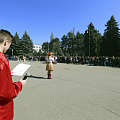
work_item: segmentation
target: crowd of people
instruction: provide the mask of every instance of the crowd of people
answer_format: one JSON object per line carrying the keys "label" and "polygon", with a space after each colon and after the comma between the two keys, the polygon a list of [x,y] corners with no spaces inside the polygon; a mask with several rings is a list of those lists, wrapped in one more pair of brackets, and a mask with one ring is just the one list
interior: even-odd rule
{"label": "crowd of people", "polygon": [[[113,57],[100,56],[98,57],[94,56],[96,57],[92,57],[86,56],[87,57],[83,56],[60,56],[56,57],[58,56],[53,56],[54,60],[54,64],[59,63],[64,63],[71,64],[69,63],[74,64],[82,64],[82,65],[86,64],[96,66],[109,66],[116,67],[120,67],[120,57],[116,57],[112,56]],[[27,56],[29,57],[24,56],[18,57],[19,56],[15,56],[8,58],[8,59],[16,61],[16,60],[19,61],[23,60],[24,61],[28,60],[29,61],[46,61],[46,56]]]}
{"label": "crowd of people", "polygon": [[43,56],[44,57],[40,56],[10,56],[10,57],[7,55],[8,60],[17,61],[23,61],[21,60],[26,61],[26,60],[29,61],[45,61],[45,57]]}
{"label": "crowd of people", "polygon": [[109,57],[104,56],[96,57],[90,57],[76,56],[66,56],[64,57],[58,57],[58,62],[61,63],[67,63],[67,64],[71,63],[76,64],[80,64],[84,65],[85,64],[97,66],[109,66],[116,67],[120,67],[120,57],[113,57],[115,56]]}
{"label": "crowd of people", "polygon": [[[29,61],[46,61],[46,57],[48,56],[10,56],[10,57],[7,55],[6,55],[8,59],[8,60],[17,61],[24,61],[22,62]],[[57,61],[57,56],[53,56],[55,55],[51,56],[54,58],[54,62],[56,65]]]}

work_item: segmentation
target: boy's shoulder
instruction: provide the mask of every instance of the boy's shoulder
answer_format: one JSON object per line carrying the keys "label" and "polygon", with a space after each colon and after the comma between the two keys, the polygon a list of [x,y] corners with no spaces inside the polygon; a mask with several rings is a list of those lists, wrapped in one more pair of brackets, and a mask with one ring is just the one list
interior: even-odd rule
{"label": "boy's shoulder", "polygon": [[7,60],[6,56],[2,53],[0,53],[0,65],[7,62]]}
{"label": "boy's shoulder", "polygon": [[0,72],[4,67],[5,63],[3,59],[0,57]]}
{"label": "boy's shoulder", "polygon": [[5,62],[4,58],[1,58],[0,56],[0,65],[4,63]]}

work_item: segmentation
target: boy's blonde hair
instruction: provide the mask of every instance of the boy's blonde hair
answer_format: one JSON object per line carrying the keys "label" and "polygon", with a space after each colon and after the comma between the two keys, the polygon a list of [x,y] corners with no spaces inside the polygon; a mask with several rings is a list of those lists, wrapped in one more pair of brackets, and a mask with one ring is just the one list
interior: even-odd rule
{"label": "boy's blonde hair", "polygon": [[0,44],[4,42],[5,40],[9,40],[9,42],[12,42],[13,38],[12,34],[8,31],[6,30],[0,29]]}

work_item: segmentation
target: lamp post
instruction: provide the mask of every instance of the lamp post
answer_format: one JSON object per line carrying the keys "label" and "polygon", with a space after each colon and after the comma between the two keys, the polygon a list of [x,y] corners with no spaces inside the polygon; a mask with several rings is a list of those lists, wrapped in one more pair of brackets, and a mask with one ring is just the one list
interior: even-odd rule
{"label": "lamp post", "polygon": [[90,30],[89,25],[88,27],[87,25],[88,29],[87,33],[89,33],[89,58],[90,56]]}
{"label": "lamp post", "polygon": [[88,27],[89,31],[89,57],[90,55],[90,29]]}
{"label": "lamp post", "polygon": [[13,55],[13,48],[12,50],[12,57]]}
{"label": "lamp post", "polygon": [[48,43],[48,54],[49,52],[49,41]]}

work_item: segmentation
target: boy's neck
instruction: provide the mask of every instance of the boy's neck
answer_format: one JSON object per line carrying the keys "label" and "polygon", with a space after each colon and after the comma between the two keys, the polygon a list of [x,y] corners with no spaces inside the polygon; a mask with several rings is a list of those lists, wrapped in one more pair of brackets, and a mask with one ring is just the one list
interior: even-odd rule
{"label": "boy's neck", "polygon": [[0,45],[0,52],[4,53],[3,52],[3,47],[1,43]]}

